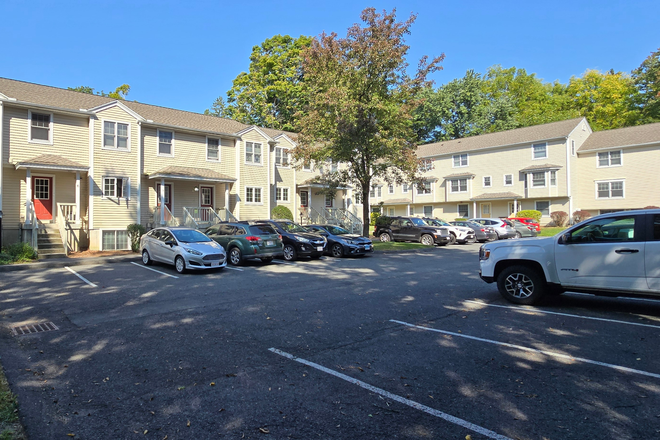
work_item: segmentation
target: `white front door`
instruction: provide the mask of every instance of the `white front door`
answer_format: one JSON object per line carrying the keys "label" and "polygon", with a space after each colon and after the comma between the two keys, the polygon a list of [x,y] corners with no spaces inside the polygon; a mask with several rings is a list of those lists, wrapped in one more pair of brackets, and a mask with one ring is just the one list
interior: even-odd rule
{"label": "white front door", "polygon": [[555,260],[557,273],[563,286],[638,291],[647,290],[645,267],[645,241],[638,241],[642,234],[642,229],[639,222],[642,217],[621,215],[623,216],[593,220],[572,231],[566,244],[555,243]]}

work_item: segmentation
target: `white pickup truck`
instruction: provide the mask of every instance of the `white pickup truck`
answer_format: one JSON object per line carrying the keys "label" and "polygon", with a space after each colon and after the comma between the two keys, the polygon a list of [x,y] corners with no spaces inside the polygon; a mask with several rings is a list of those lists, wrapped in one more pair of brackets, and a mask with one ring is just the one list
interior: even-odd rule
{"label": "white pickup truck", "polygon": [[479,254],[481,279],[488,283],[496,282],[501,295],[509,301],[519,304],[535,304],[546,294],[558,294],[568,291],[582,292],[608,296],[660,296],[660,209],[612,212],[591,218],[569,228],[557,235],[549,237],[491,242],[481,246]]}

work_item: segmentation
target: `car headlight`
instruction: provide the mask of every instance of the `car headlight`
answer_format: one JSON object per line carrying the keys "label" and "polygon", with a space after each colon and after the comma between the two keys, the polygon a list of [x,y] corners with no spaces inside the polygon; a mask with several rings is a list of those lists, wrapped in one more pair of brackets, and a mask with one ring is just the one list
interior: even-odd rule
{"label": "car headlight", "polygon": [[184,247],[183,249],[188,253],[199,256],[203,255],[203,253],[194,249]]}
{"label": "car headlight", "polygon": [[310,240],[300,236],[294,236],[295,239],[300,242],[305,243],[310,243]]}
{"label": "car headlight", "polygon": [[480,261],[486,260],[489,259],[490,255],[490,250],[482,246],[479,251],[479,257]]}

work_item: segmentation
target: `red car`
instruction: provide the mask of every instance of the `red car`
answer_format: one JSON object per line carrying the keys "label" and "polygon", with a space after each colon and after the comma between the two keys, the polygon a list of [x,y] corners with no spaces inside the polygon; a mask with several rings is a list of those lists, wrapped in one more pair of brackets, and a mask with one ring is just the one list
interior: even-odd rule
{"label": "red car", "polygon": [[540,225],[535,219],[531,218],[509,218],[509,220],[516,220],[526,225],[527,226],[534,228],[537,232],[540,232]]}

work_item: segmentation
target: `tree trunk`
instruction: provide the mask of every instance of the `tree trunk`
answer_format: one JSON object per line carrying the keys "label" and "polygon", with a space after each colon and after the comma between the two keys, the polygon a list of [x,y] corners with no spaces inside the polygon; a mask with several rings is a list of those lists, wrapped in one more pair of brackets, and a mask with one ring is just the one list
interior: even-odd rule
{"label": "tree trunk", "polygon": [[370,220],[369,186],[367,185],[363,185],[362,193],[363,211],[363,236],[369,238]]}

